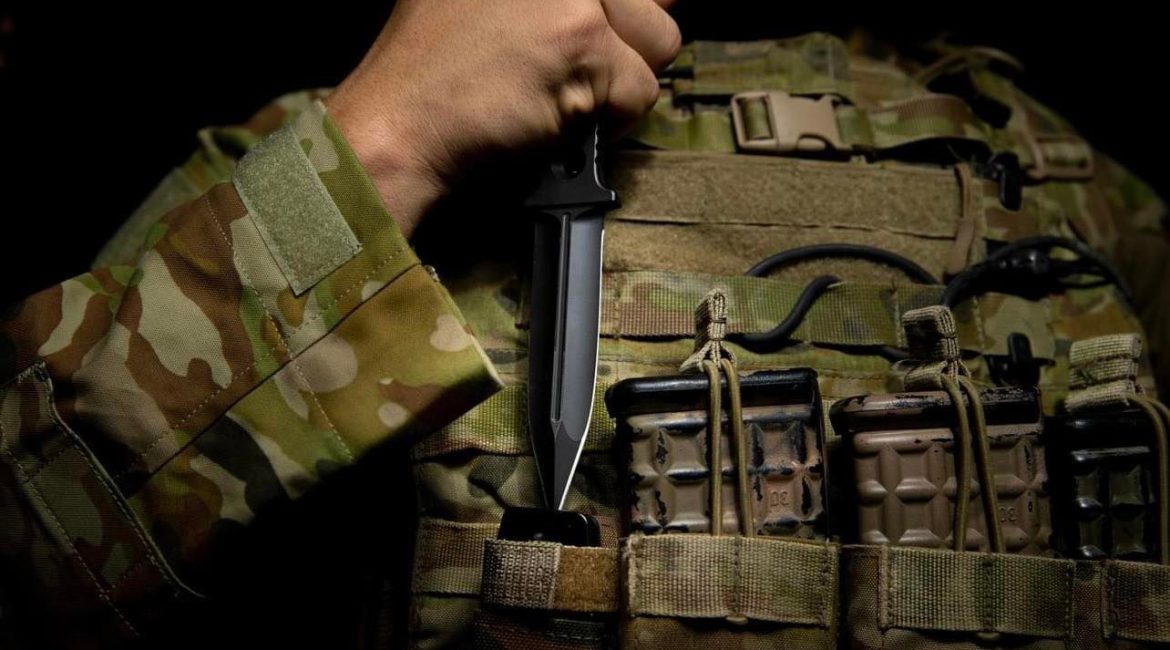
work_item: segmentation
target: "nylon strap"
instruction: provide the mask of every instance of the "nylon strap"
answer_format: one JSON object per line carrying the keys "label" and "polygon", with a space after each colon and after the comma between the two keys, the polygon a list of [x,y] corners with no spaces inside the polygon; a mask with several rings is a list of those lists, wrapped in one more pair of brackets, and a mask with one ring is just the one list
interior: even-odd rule
{"label": "nylon strap", "polygon": [[490,539],[485,542],[481,596],[485,604],[526,609],[584,612],[615,612],[618,608],[617,568],[618,558],[616,549],[573,547],[555,543]]}
{"label": "nylon strap", "polygon": [[832,544],[803,543],[771,538],[668,534],[664,535],[633,535],[623,559],[629,613],[634,616],[666,616],[688,618],[724,618],[735,616],[762,621],[830,627],[836,618],[838,547]]}
{"label": "nylon strap", "polygon": [[889,627],[956,632],[996,632],[1054,638],[1070,637],[1073,616],[1072,589],[1075,566],[1072,561],[1016,555],[944,551],[883,546],[880,550],[880,572],[879,619],[884,629]]}
{"label": "nylon strap", "polygon": [[[924,84],[896,73],[903,83],[884,83],[885,94],[874,100],[857,91],[846,46],[840,39],[821,33],[793,39],[744,43],[696,42],[686,48],[664,77],[665,93],[647,120],[642,121],[632,138],[653,147],[728,152],[736,151],[729,98],[739,92],[774,91],[815,98],[828,95],[839,99],[832,116],[837,122],[837,138],[851,151],[886,151],[925,140],[960,140],[982,144],[992,151],[1010,151],[1018,155],[1024,170],[1036,181],[1090,179],[1094,172],[1093,150],[1067,123],[1041,104],[1019,92],[1009,80],[981,69],[971,79],[1012,109],[1011,119],[1003,129],[995,129],[974,115],[966,101],[958,97],[931,93]],[[801,123],[786,125],[797,133],[806,129]],[[800,110],[781,119],[800,119]],[[819,127],[824,118],[818,118],[810,127]]]}

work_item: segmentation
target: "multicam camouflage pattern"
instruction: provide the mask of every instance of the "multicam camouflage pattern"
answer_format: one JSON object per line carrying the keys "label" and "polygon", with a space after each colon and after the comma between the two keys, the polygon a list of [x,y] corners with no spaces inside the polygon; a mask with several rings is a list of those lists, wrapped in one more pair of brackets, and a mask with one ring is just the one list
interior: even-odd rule
{"label": "multicam camouflage pattern", "polygon": [[[772,326],[789,310],[808,279],[827,270],[855,280],[834,289],[813,310],[792,343],[769,353],[732,346],[742,371],[797,367],[815,367],[826,402],[857,394],[899,391],[901,376],[876,350],[855,344],[900,346],[900,313],[937,301],[939,288],[910,286],[898,274],[880,275],[864,263],[832,261],[795,266],[769,282],[736,275],[764,256],[790,246],[835,241],[877,244],[916,259],[941,278],[982,260],[994,244],[1036,234],[1079,235],[1078,220],[1107,219],[1125,229],[1139,211],[1163,215],[1163,206],[1149,191],[1128,191],[1135,203],[1090,218],[1084,200],[1055,204],[1050,193],[1064,191],[1078,197],[1089,184],[1054,181],[1025,188],[1024,208],[1014,213],[1001,206],[997,184],[976,176],[966,164],[938,177],[899,176],[907,168],[894,163],[835,165],[821,161],[720,155],[734,150],[726,99],[735,92],[769,89],[838,93],[867,108],[909,99],[927,91],[896,65],[847,54],[828,36],[782,43],[754,44],[697,44],[685,52],[664,83],[664,96],[634,137],[661,150],[616,156],[612,178],[625,206],[611,215],[608,231],[599,389],[626,378],[667,375],[691,352],[692,310],[710,288],[721,287],[729,296],[729,331],[756,331]],[[522,395],[525,309],[522,299],[523,234],[511,215],[474,234],[491,253],[440,265],[444,280],[510,388],[414,449],[423,515],[436,521],[489,523],[498,520],[504,506],[532,504],[536,489],[522,421],[510,412],[524,403],[505,394]],[[1025,332],[1040,363],[1044,411],[1054,414],[1067,390],[1067,354],[1073,340],[1104,333],[1141,330],[1140,310],[1164,310],[1147,294],[1136,314],[1111,287],[1067,292],[1035,303],[993,292],[956,308],[964,353],[1006,354],[1008,334]],[[451,628],[471,625],[478,585],[448,579],[445,589],[430,581],[415,593],[411,643],[431,649],[470,642]],[[624,472],[612,464],[613,421],[596,417],[569,507],[605,517],[616,517],[627,503],[613,481]],[[898,197],[914,197],[893,206],[869,201],[855,208],[847,199],[853,182],[859,195],[869,196],[865,183],[898,183]],[[706,642],[704,622],[655,619],[660,633],[682,644]],[[990,383],[988,363],[976,356],[968,362],[978,382]],[[989,136],[996,150],[1015,147],[1012,133],[999,130]],[[719,632],[750,646],[751,624],[743,632]],[[1005,81],[1006,88],[1019,102],[1034,103]],[[1146,236],[1166,240],[1156,220]],[[838,187],[830,184],[834,171],[851,179]],[[1118,171],[1128,186],[1145,188],[1133,177]],[[1111,163],[1098,155],[1095,167],[1109,171]],[[921,637],[922,648],[948,637]],[[419,545],[429,544],[430,535],[420,534]],[[429,568],[415,577],[435,575]]]}
{"label": "multicam camouflage pattern", "polygon": [[[134,264],[102,267],[31,297],[7,315],[0,335],[14,352],[14,368],[32,368],[1,389],[6,508],[21,508],[5,519],[4,558],[18,561],[27,586],[47,589],[46,599],[77,605],[68,634],[91,634],[97,645],[110,636],[97,631],[108,607],[129,637],[138,635],[137,621],[121,600],[159,616],[176,585],[172,571],[200,590],[206,557],[261,510],[300,495],[383,440],[431,432],[499,388],[489,362],[432,273],[420,266],[351,152],[319,104],[310,104],[290,126],[318,178],[330,196],[363,249],[303,295],[294,296],[232,184],[217,183],[202,196],[170,210],[147,230]],[[51,585],[80,580],[82,597],[70,600]],[[36,379],[41,390],[31,399],[27,386]],[[57,523],[62,512],[83,521]],[[24,502],[12,495],[40,489]]]}
{"label": "multicam camouflage pattern", "polygon": [[[429,435],[412,450],[420,513],[418,549],[449,543],[464,551],[437,564],[418,551],[406,644],[421,648],[469,647],[478,603],[480,548],[507,505],[531,505],[539,492],[524,425],[526,226],[513,206],[471,205],[475,219],[460,218],[458,206],[430,223],[458,225],[458,239],[442,227],[411,242],[441,272],[442,286],[416,260],[334,126],[311,109],[316,92],[284,98],[245,125],[203,131],[200,151],[167,179],[103,252],[94,271],[43,292],[0,315],[1,381],[43,363],[61,425],[13,402],[17,383],[5,384],[0,443],[15,456],[26,439],[56,439],[69,463],[69,485],[85,484],[94,516],[76,534],[53,533],[48,510],[30,502],[11,458],[0,462],[0,565],[9,602],[98,603],[105,611],[41,628],[95,645],[133,634],[119,617],[117,575],[127,566],[122,546],[87,546],[78,559],[69,551],[103,531],[102,543],[144,535],[135,552],[158,563],[144,593],[185,593],[171,575],[198,590],[215,546],[268,505],[296,497],[385,438]],[[606,263],[607,313],[614,316],[600,346],[599,389],[626,378],[670,374],[691,351],[689,320],[695,303],[660,298],[744,283],[737,275],[763,256],[795,245],[829,242],[873,243],[903,253],[940,276],[984,259],[991,245],[1033,234],[1076,235],[1107,253],[1132,286],[1133,308],[1111,287],[1071,291],[1035,303],[991,293],[958,308],[960,343],[968,353],[1005,354],[1007,333],[1025,331],[1041,363],[1045,412],[1054,413],[1068,388],[1068,348],[1074,339],[1146,329],[1163,386],[1170,385],[1170,312],[1164,299],[1170,265],[1166,208],[1147,186],[1097,151],[1090,160],[1069,126],[989,69],[976,71],[1013,114],[1002,129],[931,113],[925,120],[892,108],[939,101],[910,64],[866,57],[830,35],[803,39],[751,44],[699,43],[688,48],[665,80],[662,100],[634,136],[644,144],[687,152],[648,151],[620,160],[615,174],[627,208],[611,218]],[[939,287],[912,288],[899,276],[861,262],[806,263],[731,294],[731,321],[756,326],[780,320],[809,276],[831,269],[846,279],[822,313],[778,351],[735,350],[741,370],[814,367],[825,400],[898,390],[900,376],[874,345],[897,344],[901,311],[930,304]],[[296,298],[259,238],[230,180],[236,161],[269,133],[290,123],[363,250],[306,293]],[[1070,633],[1060,639],[1005,633],[998,645],[1014,647],[1126,647],[1170,642],[1163,612],[1170,608],[1170,579],[1151,565],[1060,564],[1072,576]],[[735,151],[727,98],[752,89],[838,96],[837,116],[866,116],[877,161],[839,162],[722,155]],[[965,628],[950,632],[892,626],[879,616],[878,564],[843,563],[842,641],[854,647],[990,647],[998,644]],[[599,409],[566,507],[614,519],[625,504],[611,450],[614,423]],[[1038,184],[1025,187],[1023,209],[1009,212],[998,203],[998,188],[950,152],[978,148],[1015,151]],[[722,622],[645,617],[645,630],[693,644],[757,646],[759,621],[734,630]],[[824,642],[824,630],[782,625],[766,642],[802,647]],[[682,162],[692,169],[686,186],[662,184]],[[979,382],[989,382],[987,363],[977,356],[968,363]],[[960,581],[949,586],[956,595],[997,585]],[[901,586],[925,591],[939,581],[917,576]],[[153,616],[132,611],[130,623],[148,626]],[[1034,585],[1024,585],[1022,598],[1043,601]],[[935,168],[899,164],[904,153]],[[493,367],[505,389],[474,407],[497,387]],[[143,596],[135,602],[165,604],[168,598]]]}

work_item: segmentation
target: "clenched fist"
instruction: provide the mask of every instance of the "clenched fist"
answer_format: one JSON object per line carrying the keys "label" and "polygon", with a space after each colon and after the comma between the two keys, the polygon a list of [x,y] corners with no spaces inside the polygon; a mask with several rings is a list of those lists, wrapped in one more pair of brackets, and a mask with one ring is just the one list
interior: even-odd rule
{"label": "clenched fist", "polygon": [[642,117],[659,96],[655,73],[677,56],[681,41],[677,25],[665,10],[674,0],[399,0],[384,30],[361,63],[325,102],[407,236],[424,213],[467,168],[500,154],[549,144],[570,122],[596,113],[617,129]]}

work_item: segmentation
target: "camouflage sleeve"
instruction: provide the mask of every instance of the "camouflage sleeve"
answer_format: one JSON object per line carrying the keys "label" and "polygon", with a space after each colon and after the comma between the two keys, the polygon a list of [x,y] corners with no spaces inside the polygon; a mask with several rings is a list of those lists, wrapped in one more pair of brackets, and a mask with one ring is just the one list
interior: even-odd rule
{"label": "camouflage sleeve", "polygon": [[199,599],[203,576],[219,544],[263,508],[294,498],[386,439],[422,435],[444,425],[500,388],[493,368],[443,287],[412,252],[350,149],[318,101],[253,146],[224,181],[139,228],[142,240],[132,264],[103,266],[31,297],[0,315],[0,392],[0,579],[27,617],[43,616],[66,647],[103,646],[147,633],[164,621],[169,605]]}

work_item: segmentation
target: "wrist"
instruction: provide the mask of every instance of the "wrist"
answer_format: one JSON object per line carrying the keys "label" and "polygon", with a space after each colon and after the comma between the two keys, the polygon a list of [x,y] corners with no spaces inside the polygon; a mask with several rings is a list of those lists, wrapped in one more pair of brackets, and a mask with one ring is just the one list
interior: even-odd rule
{"label": "wrist", "polygon": [[343,86],[323,101],[332,119],[345,138],[381,196],[389,212],[398,224],[404,236],[409,238],[422,218],[446,191],[446,183],[420,153],[419,139],[406,126],[410,120],[394,118],[396,114],[392,109],[372,114],[359,103],[351,101]]}

